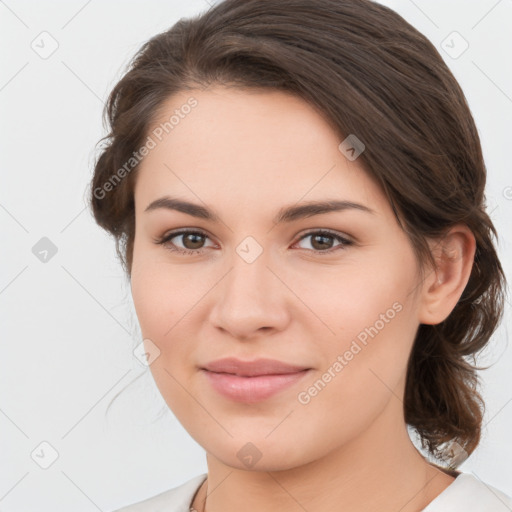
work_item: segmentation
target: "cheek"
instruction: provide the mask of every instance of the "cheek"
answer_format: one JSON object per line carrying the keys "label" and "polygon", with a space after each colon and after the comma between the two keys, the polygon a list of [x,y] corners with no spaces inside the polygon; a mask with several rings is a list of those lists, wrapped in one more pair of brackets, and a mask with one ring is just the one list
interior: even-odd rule
{"label": "cheek", "polygon": [[194,371],[192,352],[195,348],[187,331],[192,327],[188,319],[194,315],[194,306],[206,291],[204,281],[195,283],[190,277],[190,271],[183,266],[167,264],[157,259],[152,248],[139,247],[135,243],[131,279],[131,291],[138,321],[140,325],[142,337],[150,340],[158,347],[159,355],[150,365],[150,369],[161,394],[171,408],[180,408],[180,404],[190,398],[183,390],[190,388],[189,380]]}
{"label": "cheek", "polygon": [[160,393],[170,409],[181,414],[186,414],[190,398],[184,390],[190,388],[189,380],[191,373],[191,368],[186,363],[192,360],[190,356],[191,344],[187,344],[181,331],[179,340],[176,336],[182,326],[179,321],[185,314],[183,298],[180,294],[174,292],[175,282],[166,277],[162,279],[162,274],[149,266],[134,266],[135,273],[132,270],[132,296],[143,339],[149,339],[158,349],[158,355],[149,367],[156,385]]}
{"label": "cheek", "polygon": [[406,370],[409,355],[417,328],[416,299],[412,291],[416,283],[414,255],[406,253],[399,258],[381,256],[380,265],[366,265],[363,270],[348,271],[342,280],[333,280],[337,285],[330,294],[330,300],[321,311],[329,311],[329,316],[323,319],[332,326],[337,336],[322,335],[320,349],[323,354],[323,366],[310,384],[314,386],[310,393],[306,390],[305,401],[317,393],[323,395],[313,399],[318,403],[314,407],[325,407],[329,403],[338,403],[342,407],[333,414],[342,416],[348,413],[365,421],[381,410],[392,395],[392,389],[399,397]]}
{"label": "cheek", "polygon": [[[370,426],[390,403],[398,415],[402,407],[402,396],[408,359],[416,326],[411,320],[410,311],[406,305],[395,303],[395,307],[388,308],[387,296],[379,304],[375,303],[371,314],[365,309],[358,312],[358,319],[346,319],[347,329],[333,342],[326,337],[323,338],[323,349],[326,363],[301,389],[297,399],[298,416],[304,418],[301,429],[310,429],[313,437],[315,429],[321,427],[326,445],[332,448],[337,445],[343,444],[356,437]],[[387,323],[377,315],[384,313]]]}
{"label": "cheek", "polygon": [[[161,254],[156,254],[153,248],[139,247],[135,243],[131,279],[131,291],[135,308],[143,336],[164,339],[172,334],[172,328],[194,303],[201,291],[195,286],[189,270],[182,266],[166,264],[161,258]],[[158,248],[162,253],[165,249]]]}
{"label": "cheek", "polygon": [[[344,344],[359,336],[362,342],[370,336],[368,329],[372,333],[379,332],[379,338],[383,338],[382,333],[394,331],[406,315],[410,316],[413,312],[412,304],[413,296],[410,292],[414,287],[415,281],[413,262],[400,262],[386,261],[383,257],[379,262],[361,261],[327,271],[323,269],[306,271],[288,275],[286,281],[293,283],[293,291],[309,309],[306,313],[304,321],[311,327],[316,319],[320,319],[323,324],[319,333],[328,344],[324,347],[324,353],[331,353],[330,347],[338,351],[342,348]],[[331,334],[329,341],[329,330]]]}

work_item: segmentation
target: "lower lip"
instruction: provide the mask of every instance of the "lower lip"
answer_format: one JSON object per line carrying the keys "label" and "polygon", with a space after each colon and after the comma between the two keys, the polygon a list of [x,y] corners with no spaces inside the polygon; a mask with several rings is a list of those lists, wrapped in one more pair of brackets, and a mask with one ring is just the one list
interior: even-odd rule
{"label": "lower lip", "polygon": [[254,403],[262,401],[291,386],[296,383],[309,373],[309,370],[293,373],[274,375],[268,375],[249,377],[244,377],[226,373],[217,373],[205,370],[202,370],[215,390],[224,396],[234,401],[248,403]]}

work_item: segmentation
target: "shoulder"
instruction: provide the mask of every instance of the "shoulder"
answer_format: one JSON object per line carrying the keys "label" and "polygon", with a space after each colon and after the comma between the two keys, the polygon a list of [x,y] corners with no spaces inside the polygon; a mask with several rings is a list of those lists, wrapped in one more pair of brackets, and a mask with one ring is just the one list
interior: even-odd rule
{"label": "shoulder", "polygon": [[190,505],[195,494],[206,478],[207,473],[197,476],[176,487],[170,489],[152,497],[114,511],[114,512],[189,512]]}
{"label": "shoulder", "polygon": [[488,484],[480,480],[476,475],[469,473],[460,473],[450,485],[425,508],[421,512],[510,512],[512,509],[512,498],[503,492]]}

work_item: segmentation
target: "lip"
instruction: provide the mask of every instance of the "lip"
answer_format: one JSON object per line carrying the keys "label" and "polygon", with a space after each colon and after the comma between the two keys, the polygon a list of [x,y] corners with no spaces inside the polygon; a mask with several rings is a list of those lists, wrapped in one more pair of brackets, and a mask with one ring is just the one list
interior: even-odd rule
{"label": "lip", "polygon": [[262,358],[252,361],[244,361],[233,358],[226,358],[211,362],[201,369],[215,391],[236,402],[253,403],[265,400],[299,382],[312,369],[304,366],[293,365],[276,360]]}
{"label": "lip", "polygon": [[233,357],[229,357],[210,362],[202,368],[212,372],[221,373],[227,373],[245,377],[252,377],[266,375],[278,375],[294,373],[305,370],[310,368],[305,366],[293,365],[277,360],[265,358],[261,358],[251,361],[244,361]]}

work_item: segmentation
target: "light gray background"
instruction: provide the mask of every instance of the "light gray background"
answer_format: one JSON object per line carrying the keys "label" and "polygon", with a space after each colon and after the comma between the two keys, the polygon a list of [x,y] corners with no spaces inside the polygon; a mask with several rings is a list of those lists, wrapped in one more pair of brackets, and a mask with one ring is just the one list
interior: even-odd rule
{"label": "light gray background", "polygon": [[[0,216],[2,235],[0,294],[2,346],[0,368],[2,393],[0,404],[1,452],[0,511],[106,511],[154,495],[207,470],[203,449],[191,439],[162,401],[149,372],[131,353],[141,339],[127,281],[116,258],[113,241],[94,223],[84,201],[95,155],[94,144],[105,134],[101,119],[103,103],[130,59],[143,42],[174,24],[179,18],[194,15],[209,7],[205,0],[98,1],[24,1],[0,0],[0,37],[3,50],[0,72],[1,162]],[[511,262],[512,180],[509,155],[512,113],[511,35],[512,7],[511,0],[450,1],[390,0],[384,1],[433,41],[463,87],[479,129],[489,174],[487,193],[490,214],[501,236],[499,251],[509,280],[512,276]],[[496,363],[481,375],[487,408],[482,444],[460,468],[511,494],[512,352],[507,339],[511,324],[510,303],[505,318],[482,363]],[[43,263],[32,251],[43,236],[51,240],[58,250]],[[142,375],[115,400],[107,415],[106,408],[113,397],[138,375]],[[59,456],[46,470],[39,465],[51,462],[52,449],[40,443],[48,442]],[[51,50],[52,38],[59,44],[56,52],[44,59],[39,53]],[[470,46],[458,58],[464,42],[452,32],[457,31]]]}

